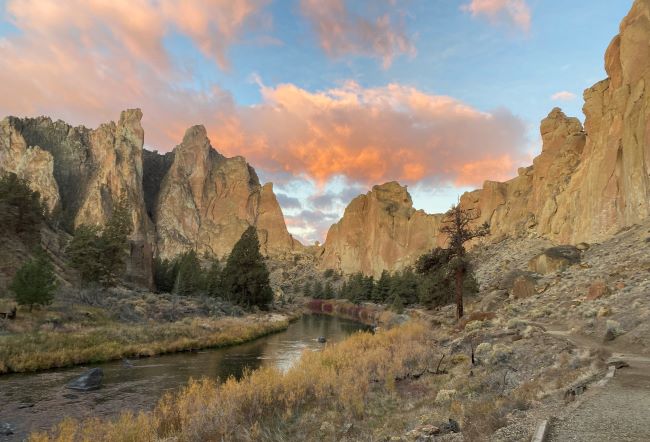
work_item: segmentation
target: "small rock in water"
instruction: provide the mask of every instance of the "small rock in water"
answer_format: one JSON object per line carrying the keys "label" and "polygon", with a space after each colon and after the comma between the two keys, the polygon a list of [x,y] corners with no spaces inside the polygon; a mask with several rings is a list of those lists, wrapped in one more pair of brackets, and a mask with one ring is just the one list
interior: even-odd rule
{"label": "small rock in water", "polygon": [[318,342],[321,343],[326,343],[327,341],[327,340],[324,336],[320,336],[318,339]]}
{"label": "small rock in water", "polygon": [[14,434],[14,431],[12,427],[9,423],[3,423],[1,424],[0,425],[0,435],[5,436],[10,436]]}
{"label": "small rock in water", "polygon": [[125,357],[122,361],[122,365],[127,368],[131,368],[135,366],[134,365],[133,362],[126,358]]}
{"label": "small rock in water", "polygon": [[88,391],[98,389],[101,387],[103,376],[103,372],[101,368],[95,368],[88,371],[79,377],[73,380],[67,384],[67,388],[80,391]]}

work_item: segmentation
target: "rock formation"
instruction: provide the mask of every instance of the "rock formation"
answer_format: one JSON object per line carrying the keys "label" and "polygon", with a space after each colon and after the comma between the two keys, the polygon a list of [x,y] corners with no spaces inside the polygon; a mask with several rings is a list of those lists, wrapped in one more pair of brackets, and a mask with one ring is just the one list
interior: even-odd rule
{"label": "rock formation", "polygon": [[[584,129],[578,119],[568,117],[559,109],[553,109],[541,123],[542,151],[530,167],[519,169],[518,176],[505,183],[486,181],[481,189],[466,193],[461,198],[462,207],[480,209],[481,217],[476,223],[488,222],[491,226],[491,240],[520,235],[541,236],[560,244],[601,241],[623,228],[642,221],[650,215],[650,94],[646,89],[646,83],[650,83],[650,0],[636,0],[629,14],[622,22],[619,35],[614,38],[606,52],[605,65],[609,78],[585,91],[584,113],[586,117]],[[329,230],[323,258],[323,267],[339,268],[346,272],[360,271],[376,275],[384,269],[392,270],[413,262],[417,255],[442,239],[435,239],[437,223],[425,223],[429,238],[408,243],[413,228],[406,214],[390,228],[384,227],[391,218],[373,206],[389,206],[387,201],[380,202],[374,190],[367,195],[357,198],[348,207],[342,220]],[[400,197],[396,194],[393,203],[399,204]],[[421,219],[430,219],[423,213]]]}
{"label": "rock formation", "polygon": [[383,270],[399,270],[413,263],[418,256],[438,244],[438,232],[442,215],[429,215],[422,211],[415,210],[410,196],[406,188],[395,182],[391,182],[376,186],[367,194],[356,197],[346,208],[342,219],[329,230],[322,254],[321,267],[332,268],[348,273],[360,271],[364,273],[379,276]]}
{"label": "rock formation", "polygon": [[262,187],[254,170],[242,157],[226,158],[213,149],[203,126],[194,126],[187,130],[182,143],[175,148],[169,169],[161,180],[154,205],[153,216],[156,225],[158,254],[164,258],[171,258],[192,248],[201,254],[205,252],[221,257],[228,254],[248,226],[253,225],[257,227],[263,253],[272,255],[292,251],[297,245],[287,231],[283,216],[270,183]]}
{"label": "rock formation", "polygon": [[118,198],[125,197],[129,205],[133,223],[132,246],[132,259],[127,264],[130,279],[146,285],[151,284],[151,249],[149,245],[152,238],[153,229],[145,210],[142,186],[142,157],[144,133],[140,121],[143,113],[136,109],[122,112],[118,123],[110,122],[93,130],[82,127],[73,127],[61,121],[54,122],[46,117],[20,119],[12,117],[5,118],[0,124],[0,171],[11,171],[28,180],[33,189],[41,193],[50,211],[64,229],[71,231],[80,224],[103,225],[111,215],[113,205]]}

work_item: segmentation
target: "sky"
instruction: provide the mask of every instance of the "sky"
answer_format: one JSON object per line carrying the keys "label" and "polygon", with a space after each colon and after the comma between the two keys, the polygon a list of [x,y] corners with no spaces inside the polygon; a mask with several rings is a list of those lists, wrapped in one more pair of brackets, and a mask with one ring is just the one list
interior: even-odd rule
{"label": "sky", "polygon": [[516,175],[517,167],[528,166],[541,149],[539,123],[555,106],[582,120],[582,91],[605,77],[603,55],[633,0],[65,0],[0,0],[0,115],[45,116],[91,127],[119,118],[120,110],[138,107],[144,112],[145,148],[168,152],[181,142],[185,129],[196,124],[205,124],[213,147],[226,156],[244,155],[263,181],[272,181],[290,232],[303,242],[324,241],[327,229],[340,218],[348,201],[377,184],[395,180],[408,186],[416,208],[432,213],[445,211],[463,192],[481,186],[484,180],[506,180]]}

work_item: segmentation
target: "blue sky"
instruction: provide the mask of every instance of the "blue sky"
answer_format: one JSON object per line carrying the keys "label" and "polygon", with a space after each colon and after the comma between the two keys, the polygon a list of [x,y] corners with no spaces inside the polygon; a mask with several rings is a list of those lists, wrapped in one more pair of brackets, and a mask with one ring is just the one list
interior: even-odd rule
{"label": "blue sky", "polygon": [[[117,0],[108,7],[95,1],[0,0],[0,71],[0,82],[6,89],[0,109],[4,114],[24,115],[47,114],[73,123],[92,126],[116,117],[125,106],[143,108],[146,145],[166,152],[181,140],[183,127],[205,123],[214,147],[228,155],[245,155],[264,180],[274,181],[290,230],[305,241],[323,240],[327,226],[338,219],[351,196],[366,191],[374,184],[394,179],[409,185],[416,207],[432,212],[446,210],[462,191],[478,186],[485,178],[506,179],[540,151],[539,122],[555,105],[582,119],[582,91],[605,77],[602,56],[633,0],[395,0],[206,0],[202,5],[176,0]],[[565,100],[551,98],[561,92]]]}

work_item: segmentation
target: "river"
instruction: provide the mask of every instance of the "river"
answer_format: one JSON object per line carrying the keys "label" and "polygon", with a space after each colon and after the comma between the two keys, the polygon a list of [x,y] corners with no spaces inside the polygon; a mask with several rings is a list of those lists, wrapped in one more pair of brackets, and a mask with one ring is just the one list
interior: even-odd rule
{"label": "river", "polygon": [[[186,384],[190,378],[198,379],[204,377],[224,379],[230,376],[240,377],[245,369],[254,369],[267,365],[274,365],[286,371],[306,351],[318,351],[328,344],[339,341],[359,330],[368,330],[366,326],[352,321],[321,315],[306,315],[291,324],[287,330],[240,345],[191,353],[182,353],[132,360],[133,367],[128,367],[121,361],[110,362],[30,374],[17,374],[0,376],[0,426],[8,422],[15,433],[11,436],[0,436],[0,441],[22,441],[29,432],[48,429],[67,416],[79,419],[91,416],[108,418],[116,416],[123,410],[151,410],[166,391],[174,391]],[[92,367],[101,367],[104,373],[103,388],[89,392],[77,392],[65,388],[66,383]],[[317,342],[320,336],[327,338],[327,344]]]}

